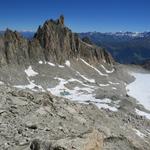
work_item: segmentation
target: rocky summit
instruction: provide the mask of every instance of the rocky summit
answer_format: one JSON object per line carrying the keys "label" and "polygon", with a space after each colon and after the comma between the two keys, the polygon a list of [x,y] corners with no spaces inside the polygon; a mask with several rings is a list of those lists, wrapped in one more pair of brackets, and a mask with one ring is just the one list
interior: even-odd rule
{"label": "rocky summit", "polygon": [[113,63],[113,59],[112,59],[111,55],[102,48],[97,47],[93,45],[90,45],[86,43],[79,39],[78,35],[71,32],[71,30],[67,28],[64,24],[64,18],[62,15],[57,21],[51,20],[47,20],[42,27],[40,25],[32,40],[28,40],[22,37],[18,32],[14,32],[8,29],[6,31],[3,36],[0,37],[0,65],[2,66],[8,64],[19,64],[23,65],[26,63],[33,62],[37,62],[40,60],[46,61],[50,61],[50,60],[55,62],[62,63],[66,60],[81,57],[85,58],[88,61],[95,63],[102,61],[105,61],[111,64]]}
{"label": "rocky summit", "polygon": [[[85,38],[81,40],[78,36],[65,26],[65,19],[63,15],[57,20],[48,20],[41,26],[40,26],[32,39],[26,39],[17,32],[7,29],[0,37],[0,149],[3,150],[150,150],[150,106],[147,100],[146,93],[142,91],[146,85],[140,85],[138,82],[141,77],[149,80],[148,71],[140,67],[136,66],[123,65],[116,63],[110,54],[103,48],[95,46],[89,39]],[[143,99],[136,98],[134,89],[139,89],[138,95],[142,92],[145,94]]]}

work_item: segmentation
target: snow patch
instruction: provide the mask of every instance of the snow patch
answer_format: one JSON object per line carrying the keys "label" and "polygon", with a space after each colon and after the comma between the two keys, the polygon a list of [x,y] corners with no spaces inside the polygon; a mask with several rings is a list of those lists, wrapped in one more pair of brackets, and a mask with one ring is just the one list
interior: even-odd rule
{"label": "snow patch", "polygon": [[106,60],[103,59],[103,62],[106,63]]}
{"label": "snow patch", "polygon": [[[80,100],[78,101],[83,101],[87,100],[91,98],[93,98],[91,93],[95,90],[93,89],[88,87],[86,88],[82,88],[76,87],[72,90],[69,89],[65,86],[67,83],[77,81],[73,79],[68,80],[68,81],[64,79],[56,77],[56,78],[53,79],[58,80],[59,80],[59,83],[56,87],[52,88],[50,88],[46,89],[49,91],[53,94],[57,96],[64,97],[68,98],[69,99],[77,101]],[[66,95],[62,95],[62,93],[67,93],[65,92],[69,93]],[[87,94],[84,94],[85,93]]]}
{"label": "snow patch", "polygon": [[4,82],[0,81],[0,85],[4,85]]}
{"label": "snow patch", "polygon": [[108,74],[104,74],[96,68],[85,61],[86,60],[81,59],[80,60],[88,66],[95,70],[97,72],[98,72],[99,75],[104,76],[108,76]]}
{"label": "snow patch", "polygon": [[29,66],[28,69],[25,70],[25,74],[26,73],[28,77],[30,77],[38,75],[38,73],[33,70],[31,66]]}
{"label": "snow patch", "polygon": [[50,62],[47,62],[48,65],[55,67],[55,64]]}
{"label": "snow patch", "polygon": [[71,65],[69,60],[68,60],[65,62],[66,66],[70,67]]}
{"label": "snow patch", "polygon": [[88,85],[87,85],[84,87],[79,87],[77,86],[72,89],[71,90],[66,87],[66,83],[67,84],[70,82],[78,82],[82,84],[82,85],[86,85],[81,81],[76,79],[71,78],[73,79],[66,80],[61,78],[55,77],[54,79],[59,81],[59,83],[56,87],[52,88],[50,88],[46,89],[52,93],[52,94],[56,96],[68,98],[68,99],[79,102],[80,103],[88,104],[91,103],[95,104],[98,108],[110,109],[112,111],[117,111],[118,109],[109,105],[111,102],[111,100],[110,99],[106,99],[100,100],[102,99],[96,99],[94,94],[92,93],[96,90],[94,88]]}
{"label": "snow patch", "polygon": [[111,84],[99,84],[99,86],[104,87],[106,87],[110,85]]}
{"label": "snow patch", "polygon": [[117,83],[109,81],[110,84],[115,85],[119,85],[120,83],[115,82]]}
{"label": "snow patch", "polygon": [[97,108],[101,108],[108,109],[114,112],[118,111],[119,110],[115,107],[109,106],[108,104],[104,104],[99,103],[95,104],[99,107]]}
{"label": "snow patch", "polygon": [[92,83],[95,83],[95,79],[89,79],[80,73],[80,72],[77,71],[75,72],[85,80]]}
{"label": "snow patch", "polygon": [[43,61],[39,61],[39,64],[43,64]]}
{"label": "snow patch", "polygon": [[73,79],[69,79],[68,82],[77,82],[86,87],[95,88],[96,90],[96,87],[94,86],[90,86],[92,85],[85,84],[81,81],[77,79],[71,78]]}
{"label": "snow patch", "polygon": [[133,129],[140,138],[144,138],[146,136],[138,130],[137,129]]}
{"label": "snow patch", "polygon": [[148,113],[141,111],[137,109],[135,109],[135,111],[139,116],[143,116],[147,118],[148,119],[150,119],[150,113]]}
{"label": "snow patch", "polygon": [[59,68],[64,68],[64,66],[62,65],[58,65]]}
{"label": "snow patch", "polygon": [[107,73],[113,73],[115,71],[114,68],[112,70],[108,70],[104,67],[105,66],[101,64],[101,66],[105,71]]}
{"label": "snow patch", "polygon": [[28,77],[27,79],[29,83],[28,85],[15,85],[14,87],[21,89],[30,89],[36,92],[40,90],[43,92],[45,91],[42,87],[41,85],[36,85],[34,82],[34,80],[31,81]]}

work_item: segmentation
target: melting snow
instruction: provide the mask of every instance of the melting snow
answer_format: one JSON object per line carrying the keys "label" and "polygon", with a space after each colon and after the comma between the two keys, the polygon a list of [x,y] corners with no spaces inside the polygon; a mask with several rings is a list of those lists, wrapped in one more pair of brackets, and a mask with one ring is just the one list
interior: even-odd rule
{"label": "melting snow", "polygon": [[[38,91],[40,88],[40,90],[44,92],[46,90],[43,89],[41,85],[36,85],[33,80],[31,82],[29,78],[27,78],[29,83],[28,85],[15,85],[14,87],[22,89],[30,89],[34,91]],[[37,87],[38,89],[36,89]]]}
{"label": "melting snow", "polygon": [[114,68],[112,70],[108,70],[104,67],[105,66],[101,64],[101,66],[105,71],[107,73],[113,73],[115,71]]}
{"label": "melting snow", "polygon": [[99,84],[99,86],[105,87],[111,85],[109,84]]}
{"label": "melting snow", "polygon": [[98,72],[99,75],[104,76],[109,76],[106,74],[104,74],[101,72],[96,68],[91,65],[84,60],[82,59],[80,59],[81,61],[85,63],[85,64],[93,69],[97,72]]}
{"label": "melting snow", "polygon": [[50,62],[47,62],[48,65],[55,67],[55,64]]}
{"label": "melting snow", "polygon": [[144,116],[148,119],[150,119],[150,113],[148,113],[141,111],[137,109],[135,109],[135,111],[138,115],[143,116]]}
{"label": "melting snow", "polygon": [[85,84],[81,81],[77,79],[72,79],[74,78],[70,79],[69,78],[68,82],[77,82],[86,87],[95,88],[95,86],[90,86],[92,85]]}
{"label": "melting snow", "polygon": [[142,104],[146,109],[150,110],[150,74],[136,73],[132,73],[132,74],[136,79],[135,81],[128,85],[127,86],[127,91],[129,95],[137,99],[141,105]]}
{"label": "melting snow", "polygon": [[[113,111],[117,111],[118,109],[115,107],[110,106],[108,105],[112,102],[111,101],[110,99],[106,99],[100,100],[102,99],[96,99],[94,94],[93,93],[95,90],[96,89],[92,86],[88,86],[90,85],[85,84],[81,81],[76,79],[71,79],[67,80],[60,78],[56,77],[55,80],[59,80],[59,84],[56,87],[52,88],[48,88],[47,90],[51,92],[54,95],[67,98],[77,102],[82,103],[88,104],[90,102],[98,106],[98,108],[102,108],[109,109]],[[73,87],[75,88],[71,90],[66,87],[65,85],[70,82],[77,82],[86,87],[77,87],[79,86]]]}
{"label": "melting snow", "polygon": [[4,82],[0,81],[0,85],[4,85]]}
{"label": "melting snow", "polygon": [[104,63],[106,63],[106,60],[103,60]]}
{"label": "melting snow", "polygon": [[43,61],[39,61],[39,64],[43,64]]}
{"label": "melting snow", "polygon": [[38,73],[33,70],[31,66],[29,66],[28,69],[25,70],[25,72],[27,75],[29,77],[38,75]]}
{"label": "melting snow", "polygon": [[116,83],[109,81],[110,84],[115,85],[119,85],[121,83]]}
{"label": "melting snow", "polygon": [[117,88],[116,87],[112,87],[113,90],[117,90]]}
{"label": "melting snow", "polygon": [[65,62],[66,66],[70,67],[71,65],[69,60],[68,60]]}
{"label": "melting snow", "polygon": [[110,110],[115,112],[119,110],[115,107],[109,106],[108,104],[104,104],[98,103],[96,105],[99,107],[97,108],[101,108],[110,109]]}
{"label": "melting snow", "polygon": [[80,76],[85,80],[92,83],[95,83],[95,80],[93,79],[89,79],[80,73],[81,72],[76,71],[79,76]]}
{"label": "melting snow", "polygon": [[137,129],[133,129],[139,137],[144,138],[146,136],[138,130]]}
{"label": "melting snow", "polygon": [[59,68],[64,68],[64,66],[62,65],[58,65]]}
{"label": "melting snow", "polygon": [[[89,99],[91,96],[92,99],[92,95],[88,93],[91,93],[95,90],[91,88],[82,88],[76,87],[72,90],[69,89],[64,85],[70,82],[72,82],[76,81],[75,79],[71,79],[67,81],[67,80],[61,78],[57,78],[57,77],[54,79],[59,80],[59,83],[56,87],[52,88],[48,88],[47,90],[51,92],[53,94],[57,96],[62,96],[61,93],[63,92],[67,92],[70,94],[63,96],[70,99],[78,101],[77,100],[83,101],[88,99],[87,98]],[[84,96],[83,91],[87,93],[88,94],[85,94]],[[88,97],[89,95],[90,97]]]}

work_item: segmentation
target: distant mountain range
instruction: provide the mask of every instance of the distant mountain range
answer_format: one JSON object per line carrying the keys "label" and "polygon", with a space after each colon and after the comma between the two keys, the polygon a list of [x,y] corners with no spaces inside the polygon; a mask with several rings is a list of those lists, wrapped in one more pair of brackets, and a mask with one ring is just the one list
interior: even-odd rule
{"label": "distant mountain range", "polygon": [[[19,31],[20,34],[24,36],[23,37],[30,39],[33,38],[33,37],[35,33],[34,31]],[[4,34],[6,32],[4,31],[0,31],[0,34]]]}
{"label": "distant mountain range", "polygon": [[83,37],[87,37],[94,43],[99,46],[101,46],[105,48],[112,54],[116,61],[121,62],[119,63],[129,64],[133,63],[136,64],[140,64],[144,62],[148,59],[150,59],[150,32],[137,33],[133,32],[124,32],[108,33],[92,32],[88,32],[86,33],[79,33],[80,37],[83,38]]}

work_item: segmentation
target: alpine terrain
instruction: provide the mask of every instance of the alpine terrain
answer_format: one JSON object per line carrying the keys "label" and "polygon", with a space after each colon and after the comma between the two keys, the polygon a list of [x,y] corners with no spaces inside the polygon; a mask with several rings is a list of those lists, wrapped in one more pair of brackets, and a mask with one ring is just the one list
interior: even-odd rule
{"label": "alpine terrain", "polygon": [[146,62],[150,59],[150,32],[140,32],[142,33],[135,32],[122,32],[110,33],[92,32],[88,32],[86,33],[81,33],[78,35],[82,38],[88,37],[92,42],[107,49],[112,55],[116,61],[125,64],[136,64],[140,65]]}
{"label": "alpine terrain", "polygon": [[[43,25],[39,27],[33,38],[26,38],[16,31],[8,29],[0,35],[0,149],[3,150],[150,150],[150,105],[149,98],[150,76],[148,71],[139,66],[124,65],[117,63],[106,49],[96,46],[90,41],[86,39],[81,40],[78,35],[65,26],[65,19],[63,15],[58,20],[47,20]],[[145,81],[146,84],[142,84],[140,80]]]}

